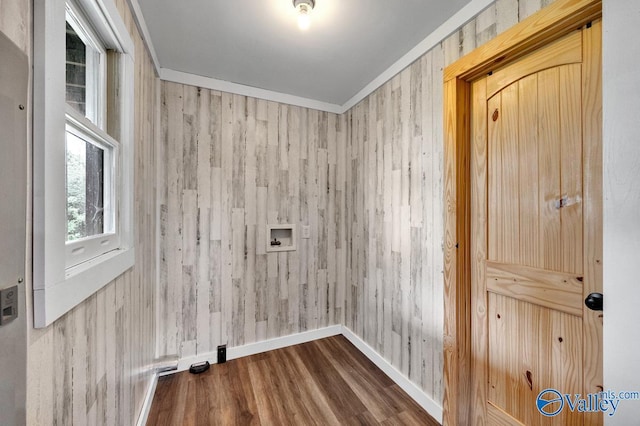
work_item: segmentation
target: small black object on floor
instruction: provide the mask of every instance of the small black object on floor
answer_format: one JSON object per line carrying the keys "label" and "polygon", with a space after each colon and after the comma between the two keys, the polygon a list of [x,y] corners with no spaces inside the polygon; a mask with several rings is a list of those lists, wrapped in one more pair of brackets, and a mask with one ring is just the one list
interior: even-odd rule
{"label": "small black object on floor", "polygon": [[210,368],[210,364],[208,361],[204,361],[204,362],[192,364],[189,369],[189,372],[193,374],[198,374],[202,373],[206,371]]}

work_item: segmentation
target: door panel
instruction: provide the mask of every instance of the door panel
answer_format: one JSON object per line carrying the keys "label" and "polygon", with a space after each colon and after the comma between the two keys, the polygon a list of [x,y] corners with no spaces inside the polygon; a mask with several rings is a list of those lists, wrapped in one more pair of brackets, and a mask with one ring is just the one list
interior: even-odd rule
{"label": "door panel", "polygon": [[472,226],[472,284],[473,418],[489,424],[566,425],[601,424],[602,414],[584,414],[565,408],[555,417],[545,417],[537,410],[536,399],[541,391],[551,387],[563,393],[584,395],[601,391],[601,318],[584,309],[585,292],[601,287],[601,276],[597,270],[601,257],[588,254],[601,253],[600,224],[597,172],[599,167],[601,142],[597,134],[588,130],[599,117],[593,110],[587,95],[600,89],[594,85],[600,75],[593,76],[600,54],[595,38],[600,37],[600,23],[595,23],[494,72],[472,84],[473,113],[472,118],[471,204]]}
{"label": "door panel", "polygon": [[544,418],[537,410],[535,402],[537,396],[543,389],[552,388],[568,393],[581,393],[582,377],[582,361],[581,357],[582,335],[582,321],[579,317],[518,300],[518,299],[488,292],[489,317],[489,383],[488,402],[522,423],[529,425],[542,424],[581,424],[581,413],[564,410],[555,418]]}
{"label": "door panel", "polygon": [[488,100],[488,107],[489,197],[489,260],[580,274],[582,271],[582,142],[580,99],[581,95],[580,64],[573,64],[544,70],[510,84]]}

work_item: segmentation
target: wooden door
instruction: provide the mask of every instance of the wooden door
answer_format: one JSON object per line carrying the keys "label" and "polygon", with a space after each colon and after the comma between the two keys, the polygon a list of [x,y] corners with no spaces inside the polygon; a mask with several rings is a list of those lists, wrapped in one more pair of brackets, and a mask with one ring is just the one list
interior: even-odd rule
{"label": "wooden door", "polygon": [[[471,228],[472,424],[578,425],[602,423],[602,414],[584,414],[565,406],[557,416],[546,417],[538,411],[536,400],[541,391],[551,388],[565,394],[587,394],[602,391],[602,314],[585,308],[584,299],[591,292],[601,292],[601,94],[601,22],[595,22],[472,83]],[[556,405],[547,406],[547,412],[553,412]]]}

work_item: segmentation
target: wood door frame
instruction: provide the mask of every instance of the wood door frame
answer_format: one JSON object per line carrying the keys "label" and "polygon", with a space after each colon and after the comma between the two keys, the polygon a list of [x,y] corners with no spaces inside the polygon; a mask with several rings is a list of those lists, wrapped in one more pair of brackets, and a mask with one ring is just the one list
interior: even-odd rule
{"label": "wood door frame", "polygon": [[447,67],[444,71],[444,173],[445,214],[444,245],[444,382],[443,425],[461,425],[467,423],[471,402],[471,246],[471,187],[470,183],[471,133],[470,125],[471,109],[471,81],[497,67],[511,62],[541,47],[562,37],[602,15],[602,0],[556,0],[556,1]]}

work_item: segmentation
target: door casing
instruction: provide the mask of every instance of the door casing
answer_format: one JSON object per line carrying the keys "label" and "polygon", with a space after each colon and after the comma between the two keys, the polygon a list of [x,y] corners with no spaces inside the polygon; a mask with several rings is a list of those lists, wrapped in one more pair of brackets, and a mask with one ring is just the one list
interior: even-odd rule
{"label": "door casing", "polygon": [[443,425],[467,424],[471,405],[471,271],[471,218],[470,153],[471,81],[497,67],[512,62],[561,37],[591,21],[600,18],[602,13],[602,0],[556,0],[556,1],[449,66],[444,70],[444,167],[445,221],[444,254],[444,381]]}

